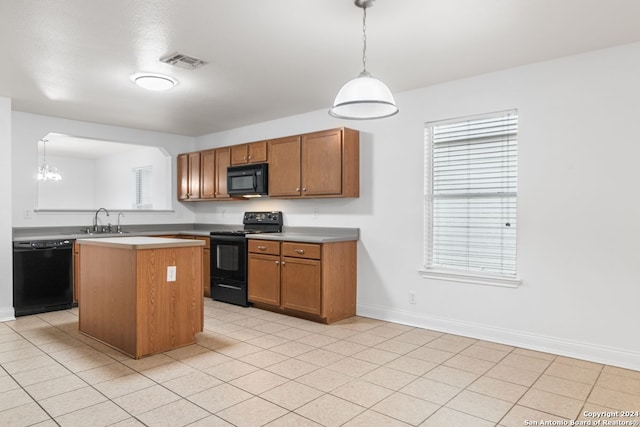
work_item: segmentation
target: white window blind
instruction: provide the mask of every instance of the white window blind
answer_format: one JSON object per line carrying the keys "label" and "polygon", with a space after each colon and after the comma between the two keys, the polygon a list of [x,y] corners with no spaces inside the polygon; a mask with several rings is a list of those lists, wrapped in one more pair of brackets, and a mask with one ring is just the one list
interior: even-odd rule
{"label": "white window blind", "polygon": [[151,188],[152,166],[144,166],[146,167],[134,168],[135,184],[135,208],[140,209],[145,209],[152,208]]}
{"label": "white window blind", "polygon": [[516,241],[518,116],[516,110],[497,114],[443,122],[427,123],[425,130],[425,180],[426,222],[425,254],[427,270],[451,270],[465,274],[497,275],[516,278]]}

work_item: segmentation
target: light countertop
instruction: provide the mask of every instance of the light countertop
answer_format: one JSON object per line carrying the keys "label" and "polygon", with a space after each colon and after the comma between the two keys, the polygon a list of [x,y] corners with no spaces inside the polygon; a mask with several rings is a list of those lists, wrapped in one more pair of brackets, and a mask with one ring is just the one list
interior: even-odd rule
{"label": "light countertop", "polygon": [[130,237],[110,237],[79,239],[78,243],[82,245],[86,245],[103,246],[117,248],[138,250],[139,249],[155,249],[181,247],[204,246],[204,242],[200,240],[165,238],[160,237],[138,236]]}
{"label": "light countertop", "polygon": [[[76,240],[80,242],[90,240],[100,240],[173,235],[178,236],[195,236],[208,237],[212,231],[224,231],[242,229],[243,225],[203,224],[192,225],[186,224],[174,224],[172,225],[159,225],[125,226],[124,233],[86,233],[80,231],[81,227],[50,227],[15,229],[13,233],[13,241],[58,240]],[[309,227],[285,226],[282,233],[267,233],[247,235],[247,238],[254,239],[305,242],[312,243],[322,243],[359,240],[359,228],[325,227]]]}
{"label": "light countertop", "polygon": [[359,229],[349,228],[342,229],[328,228],[319,228],[315,230],[310,227],[296,227],[296,229],[291,231],[287,230],[281,233],[273,233],[251,234],[247,235],[248,239],[270,240],[299,242],[312,243],[324,243],[350,241],[355,241],[359,240]]}

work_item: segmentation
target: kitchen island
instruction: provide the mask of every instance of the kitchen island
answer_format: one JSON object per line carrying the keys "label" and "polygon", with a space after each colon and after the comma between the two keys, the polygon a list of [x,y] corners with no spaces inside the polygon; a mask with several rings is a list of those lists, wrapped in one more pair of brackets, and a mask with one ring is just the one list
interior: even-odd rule
{"label": "kitchen island", "polygon": [[133,357],[138,358],[195,343],[195,334],[203,330],[202,263],[203,241],[140,236],[87,239],[78,240],[80,253],[80,279],[79,328],[80,332],[99,340]]}

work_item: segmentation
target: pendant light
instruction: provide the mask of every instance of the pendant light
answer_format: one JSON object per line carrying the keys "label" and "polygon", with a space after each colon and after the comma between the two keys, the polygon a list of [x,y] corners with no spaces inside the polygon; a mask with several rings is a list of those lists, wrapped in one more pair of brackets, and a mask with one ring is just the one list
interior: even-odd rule
{"label": "pendant light", "polygon": [[46,143],[49,140],[43,139],[39,140],[43,143],[43,161],[42,165],[38,168],[38,172],[37,179],[40,181],[45,181],[49,180],[58,181],[62,179],[61,175],[56,168],[49,165],[46,160]]}
{"label": "pendant light", "polygon": [[399,111],[391,92],[383,82],[371,76],[366,69],[366,14],[367,8],[372,6],[376,0],[355,0],[355,5],[363,9],[363,51],[362,56],[363,70],[357,77],[349,81],[341,88],[336,97],[333,106],[329,111],[330,115],[337,118],[358,120],[377,119],[393,116]]}

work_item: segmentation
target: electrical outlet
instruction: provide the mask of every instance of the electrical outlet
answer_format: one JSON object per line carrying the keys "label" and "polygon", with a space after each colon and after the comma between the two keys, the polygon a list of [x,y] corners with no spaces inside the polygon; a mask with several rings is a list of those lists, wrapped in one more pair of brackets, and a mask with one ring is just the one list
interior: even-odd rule
{"label": "electrical outlet", "polygon": [[26,209],[25,211],[24,209],[23,215],[25,219],[32,219],[32,211],[28,209]]}
{"label": "electrical outlet", "polygon": [[410,291],[409,293],[410,301],[411,304],[416,304],[416,296],[414,291]]}
{"label": "electrical outlet", "polygon": [[175,282],[176,280],[176,266],[168,266],[167,269],[167,282]]}

